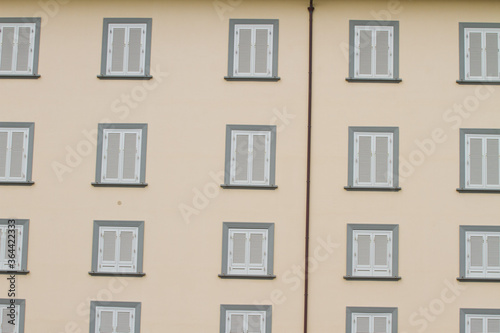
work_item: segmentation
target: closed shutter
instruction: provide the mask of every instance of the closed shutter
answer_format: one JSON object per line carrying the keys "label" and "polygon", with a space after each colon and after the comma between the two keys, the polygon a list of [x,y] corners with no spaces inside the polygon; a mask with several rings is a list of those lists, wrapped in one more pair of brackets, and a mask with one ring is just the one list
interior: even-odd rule
{"label": "closed shutter", "polygon": [[374,330],[373,328],[373,333],[386,333],[390,332],[388,330],[389,326],[388,319],[386,316],[374,316],[373,320],[373,324]]}
{"label": "closed shutter", "polygon": [[468,267],[468,277],[484,277],[485,272],[484,265],[484,258],[483,254],[484,244],[484,239],[483,235],[475,233],[476,234],[468,235],[467,240],[468,252],[467,250],[468,259],[467,257]]}
{"label": "closed shutter", "polygon": [[137,236],[136,232],[131,230],[120,230],[119,233],[119,250],[118,271],[123,272],[129,272],[136,271],[135,265]]}
{"label": "closed shutter", "polygon": [[253,135],[253,151],[252,158],[253,156],[252,163],[252,182],[267,182],[266,175],[266,167],[268,163],[267,157],[267,153],[266,151],[268,138],[264,135]]}
{"label": "closed shutter", "polygon": [[11,150],[10,171],[10,178],[25,178],[25,175],[23,173],[23,166],[26,156],[24,149],[25,145],[25,137],[27,134],[23,131],[17,132],[19,131],[12,131],[12,138],[10,152]]}
{"label": "closed shutter", "polygon": [[141,130],[104,130],[104,136],[103,161],[102,182],[127,183],[140,183],[140,178],[139,180],[141,161]]}
{"label": "closed shutter", "polygon": [[489,185],[496,185],[496,186],[500,185],[499,177],[500,173],[499,164],[500,157],[499,144],[499,138],[486,138],[486,173],[487,177],[486,184]]}
{"label": "closed shutter", "polygon": [[117,255],[117,244],[118,232],[115,230],[101,229],[100,234],[100,247],[99,251],[101,259],[101,263],[98,271],[109,271],[114,272],[117,268],[116,253]]}
{"label": "closed shutter", "polygon": [[15,306],[16,316],[16,318],[14,322],[14,325],[8,322],[13,320],[9,317],[10,310],[6,307],[2,307],[2,315],[1,332],[4,333],[16,333],[17,331],[18,316],[19,310],[19,306]]}
{"label": "closed shutter", "polygon": [[4,178],[7,177],[7,169],[8,149],[8,138],[9,132],[4,130],[0,130],[0,178]]}
{"label": "closed shutter", "polygon": [[354,254],[353,263],[353,276],[370,276],[372,271],[370,263],[371,251],[371,234],[361,233],[356,232],[353,234],[354,238],[354,243],[353,256]]}
{"label": "closed shutter", "polygon": [[470,333],[484,333],[483,326],[483,319],[481,318],[471,318],[469,321],[470,329]]}
{"label": "closed shutter", "polygon": [[228,317],[228,323],[226,331],[228,333],[245,333],[244,330],[244,314],[230,314]]}
{"label": "closed shutter", "polygon": [[229,231],[228,258],[228,274],[237,274],[262,275],[266,273],[267,269],[267,253],[268,235],[267,230],[255,230],[235,229]]}
{"label": "closed shutter", "polygon": [[392,268],[392,231],[355,231],[353,233],[353,276],[390,276]]}
{"label": "closed shutter", "polygon": [[487,235],[486,238],[487,251],[487,256],[486,277],[500,277],[500,234],[498,235]]}
{"label": "closed shutter", "polygon": [[145,34],[145,29],[138,27],[131,27],[129,30],[128,55],[128,66],[127,73],[135,73],[139,74],[143,73],[142,63],[142,59],[144,54],[144,46],[143,41]]}
{"label": "closed shutter", "polygon": [[238,59],[238,66],[236,70],[235,74],[250,74],[251,72],[252,49],[251,45],[252,41],[252,29],[244,28],[235,30],[236,36],[235,59]]}
{"label": "closed shutter", "polygon": [[139,159],[138,151],[139,145],[138,133],[124,133],[123,154],[123,180],[138,181],[137,166],[137,162]]}
{"label": "closed shutter", "polygon": [[390,240],[390,236],[385,234],[374,234],[374,263],[373,276],[387,276],[391,274],[391,259],[392,249]]}
{"label": "closed shutter", "polygon": [[483,185],[483,151],[482,149],[483,145],[483,140],[480,138],[469,138],[469,162],[468,160],[469,167],[469,185]]}
{"label": "closed shutter", "polygon": [[372,59],[373,39],[372,34],[373,34],[371,30],[360,30],[358,33],[359,42],[358,46],[359,50],[359,61],[358,59],[359,65],[359,70],[358,74],[361,76],[372,76]]}
{"label": "closed shutter", "polygon": [[500,319],[494,318],[488,318],[487,321],[487,333],[500,333]]}
{"label": "closed shutter", "polygon": [[[3,262],[4,260],[4,270],[21,270],[22,252],[22,236],[21,238],[22,230],[22,226],[18,226],[15,228],[15,232],[9,232],[10,229],[7,228],[3,229],[2,227],[2,244],[1,244],[4,255]],[[9,264],[9,260],[15,260],[14,264],[10,263]],[[15,258],[9,258],[13,254]],[[14,238],[11,237],[14,236]]]}
{"label": "closed shutter", "polygon": [[108,132],[108,133],[104,135],[106,144],[103,157],[103,163],[106,167],[103,176],[103,180],[119,179],[120,154],[120,148],[121,134]]}
{"label": "closed shutter", "polygon": [[117,318],[116,333],[129,333],[131,332],[132,318],[132,313],[129,311],[118,311],[117,314]]}
{"label": "closed shutter", "polygon": [[358,153],[358,178],[359,176],[358,182],[359,184],[366,183],[371,183],[371,172],[372,150],[372,136],[366,136],[360,135],[358,138],[358,146],[359,144]]}
{"label": "closed shutter", "polygon": [[393,137],[391,133],[385,134],[355,133],[354,170],[354,186],[391,186],[392,182],[392,152],[393,146],[392,139]]}
{"label": "closed shutter", "polygon": [[247,272],[246,260],[247,254],[247,232],[230,231],[229,238],[229,261],[230,265],[228,270],[230,274],[246,274]]}
{"label": "closed shutter", "polygon": [[376,31],[375,60],[376,58],[376,70],[375,68],[376,75],[380,75],[385,76],[390,75],[389,69],[390,45],[390,32],[386,30],[384,31]]}
{"label": "closed shutter", "polygon": [[113,330],[113,311],[112,311],[100,310],[102,311],[98,311],[97,315],[98,317],[98,321],[99,333],[115,333]]}
{"label": "closed shutter", "polygon": [[268,29],[264,29],[258,28],[255,33],[255,74],[270,74],[270,69],[269,62],[270,64],[269,51],[270,46],[269,43],[269,36],[272,32]]}
{"label": "closed shutter", "polygon": [[500,75],[499,72],[499,38],[500,34],[497,32],[485,32],[485,47],[486,69],[486,78],[493,78],[498,79]]}
{"label": "closed shutter", "polygon": [[249,182],[248,175],[249,153],[249,143],[250,135],[246,134],[237,134],[234,138],[233,156],[234,162],[234,182]]}
{"label": "closed shutter", "polygon": [[26,179],[27,155],[28,133],[28,129],[20,129],[16,128],[10,129],[0,129],[0,179],[16,181],[21,181]]}
{"label": "closed shutter", "polygon": [[14,49],[14,40],[15,32],[16,28],[12,26],[0,26],[1,40],[1,50],[0,67],[0,71],[5,72],[13,72],[13,63],[14,57],[13,59]]}
{"label": "closed shutter", "polygon": [[378,183],[385,184],[389,183],[389,138],[387,137],[375,136],[376,143],[375,152],[375,182]]}
{"label": "closed shutter", "polygon": [[248,314],[248,328],[247,332],[250,333],[262,333],[263,331],[263,316],[259,314]]}
{"label": "closed shutter", "polygon": [[265,274],[266,272],[265,262],[266,252],[266,233],[262,232],[249,232],[249,255],[248,274]]}
{"label": "closed shutter", "polygon": [[31,56],[32,50],[32,33],[34,33],[31,27],[22,26],[18,28],[17,56],[17,60],[16,69],[17,72],[31,72],[30,63]]}
{"label": "closed shutter", "polygon": [[370,330],[370,317],[366,316],[356,316],[354,320],[353,318],[353,323],[355,328],[355,332],[358,333],[371,333]]}
{"label": "closed shutter", "polygon": [[469,35],[469,77],[482,77],[482,32],[470,32]]}
{"label": "closed shutter", "polygon": [[110,33],[109,37],[110,44],[109,55],[111,60],[108,71],[111,73],[117,72],[118,73],[124,73],[125,58],[126,36],[126,28],[122,26],[110,26]]}

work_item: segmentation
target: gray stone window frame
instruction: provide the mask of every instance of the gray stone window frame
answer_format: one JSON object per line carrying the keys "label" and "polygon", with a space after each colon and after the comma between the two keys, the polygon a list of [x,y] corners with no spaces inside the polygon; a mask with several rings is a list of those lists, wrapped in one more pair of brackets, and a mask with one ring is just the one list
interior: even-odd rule
{"label": "gray stone window frame", "polygon": [[[349,77],[345,78],[347,82],[366,82],[389,83],[398,83],[403,80],[399,77],[399,21],[389,21],[367,20],[349,20]],[[355,78],[355,26],[392,26],[394,30],[393,43],[393,78]]]}
{"label": "gray stone window frame", "polygon": [[[93,186],[100,187],[145,187],[148,185],[145,181],[146,171],[147,136],[148,124],[138,123],[132,123],[128,124],[122,123],[102,123],[98,125],[97,150],[95,182],[91,183]],[[101,183],[102,159],[102,154],[104,141],[103,134],[104,129],[138,129],[142,130],[141,145],[141,167],[139,183]]]}
{"label": "gray stone window frame", "polygon": [[1,74],[0,79],[37,79],[41,77],[38,73],[39,54],[40,42],[41,21],[41,17],[11,17],[7,18],[5,17],[0,18],[0,23],[35,23],[35,42],[33,50],[33,68],[32,74],[28,74],[22,75],[18,74],[12,75],[7,75]]}
{"label": "gray stone window frame", "polygon": [[26,177],[26,181],[0,181],[0,185],[27,185],[29,186],[35,184],[32,180],[33,151],[34,145],[34,132],[35,122],[0,122],[0,128],[19,128],[28,129],[29,134],[28,141],[28,151],[27,162]]}
{"label": "gray stone window frame", "polygon": [[[350,191],[400,191],[402,187],[399,187],[399,127],[367,127],[351,126],[348,130],[348,185],[343,189]],[[354,144],[355,146],[354,137],[355,133],[363,133],[362,132],[393,133],[393,180],[392,182],[393,186],[389,187],[366,187],[354,186]]]}
{"label": "gray stone window frame", "polygon": [[134,308],[135,310],[134,329],[134,333],[140,333],[141,309],[141,302],[125,302],[103,301],[90,301],[90,333],[100,333],[95,330],[96,322],[96,307],[111,307],[116,308],[120,307],[127,308]]}
{"label": "gray stone window frame", "polygon": [[[400,280],[402,278],[398,275],[399,249],[399,224],[347,224],[347,240],[346,275],[343,279],[351,280],[394,281]],[[392,231],[392,276],[352,276],[353,262],[353,230],[380,231]]]}
{"label": "gray stone window frame", "polygon": [[466,188],[466,142],[465,137],[469,134],[492,135],[500,135],[500,129],[488,129],[466,128],[461,128],[460,131],[460,187],[455,190],[461,193],[495,193],[500,194],[500,189],[494,189],[490,188],[486,189],[472,188]]}
{"label": "gray stone window frame", "polygon": [[[93,235],[92,256],[91,271],[89,271],[89,275],[96,276],[116,276],[137,277],[141,277],[146,275],[143,271],[144,243],[144,233],[145,221],[134,221],[100,220],[95,220],[93,223]],[[138,228],[137,261],[137,272],[134,273],[130,272],[98,272],[99,242],[99,227],[134,227]]]}
{"label": "gray stone window frame", "polygon": [[465,77],[465,28],[473,28],[488,29],[486,28],[500,29],[500,23],[489,23],[467,22],[460,22],[459,27],[459,80],[455,81],[459,84],[465,84],[474,85],[478,84],[483,85],[500,85],[500,80],[495,81],[489,80],[466,80]]}
{"label": "gray stone window frame", "polygon": [[0,298],[0,305],[5,305],[9,306],[13,300],[15,305],[19,305],[19,312],[18,317],[19,315],[18,322],[19,324],[18,333],[24,333],[25,331],[25,327],[24,329],[25,323],[25,307],[26,303],[25,299],[10,299]]}
{"label": "gray stone window frame", "polygon": [[22,219],[12,218],[8,219],[0,218],[0,225],[5,226],[9,225],[8,220],[15,220],[15,225],[19,225],[23,226],[22,243],[21,269],[22,270],[0,270],[0,274],[5,274],[9,275],[10,274],[25,275],[29,273],[27,269],[28,252],[29,232],[29,219]]}
{"label": "gray stone window frame", "polygon": [[467,282],[500,282],[500,278],[481,278],[475,277],[471,278],[466,276],[466,232],[500,232],[500,226],[494,226],[490,225],[488,226],[484,226],[460,225],[459,228],[459,245],[460,243],[459,256],[460,260],[459,267],[459,276],[457,279],[458,281]]}
{"label": "gray stone window frame", "polygon": [[[226,125],[226,134],[225,157],[225,167],[224,184],[221,184],[221,187],[227,189],[261,189],[274,190],[278,187],[275,183],[276,148],[276,125]],[[230,183],[231,161],[231,144],[232,132],[233,130],[250,131],[265,131],[271,133],[271,149],[270,156],[269,185],[235,185]]]}
{"label": "gray stone window frame", "polygon": [[265,333],[272,333],[272,305],[239,305],[225,304],[221,304],[220,309],[220,333],[226,333],[226,315],[227,311],[266,311],[266,322]]}
{"label": "gray stone window frame", "polygon": [[[152,30],[152,18],[104,18],[103,21],[102,49],[101,54],[101,66],[100,75],[96,76],[100,79],[125,80],[149,80],[153,78],[150,73]],[[109,24],[146,24],[146,48],[144,71],[144,75],[108,75],[106,70],[107,62],[108,36]]]}
{"label": "gray stone window frame", "polygon": [[392,314],[391,327],[391,333],[397,333],[398,327],[398,307],[346,307],[346,333],[354,333],[352,330],[352,315],[355,313],[373,313],[388,314]]}
{"label": "gray stone window frame", "polygon": [[[281,79],[278,76],[278,58],[279,36],[279,19],[229,19],[229,36],[228,59],[228,75],[224,77],[225,80],[230,81],[277,81]],[[273,50],[272,77],[237,77],[233,76],[234,64],[234,50],[235,28],[237,24],[243,24],[256,25],[260,24],[273,25]]]}
{"label": "gray stone window frame", "polygon": [[466,315],[500,315],[500,309],[494,309],[474,308],[461,308],[460,311],[460,333],[466,333]]}
{"label": "gray stone window frame", "polygon": [[[277,277],[273,274],[274,258],[274,238],[275,224],[273,223],[236,222],[223,222],[222,247],[222,261],[220,278],[239,279],[274,279]],[[229,231],[235,229],[260,229],[268,231],[267,268],[267,275],[240,275],[228,274],[228,257],[229,235]]]}

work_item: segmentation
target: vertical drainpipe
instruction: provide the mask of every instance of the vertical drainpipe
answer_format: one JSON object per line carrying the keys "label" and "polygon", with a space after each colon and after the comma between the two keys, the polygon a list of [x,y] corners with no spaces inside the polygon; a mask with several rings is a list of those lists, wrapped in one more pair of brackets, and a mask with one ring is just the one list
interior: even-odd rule
{"label": "vertical drainpipe", "polygon": [[308,8],[309,14],[309,54],[308,87],[308,121],[307,154],[306,190],[306,219],[305,242],[305,276],[304,299],[304,333],[307,333],[308,327],[308,301],[309,279],[309,233],[310,201],[310,179],[311,145],[311,130],[312,108],[312,54],[313,20],[313,10],[314,12],[313,0],[311,0]]}

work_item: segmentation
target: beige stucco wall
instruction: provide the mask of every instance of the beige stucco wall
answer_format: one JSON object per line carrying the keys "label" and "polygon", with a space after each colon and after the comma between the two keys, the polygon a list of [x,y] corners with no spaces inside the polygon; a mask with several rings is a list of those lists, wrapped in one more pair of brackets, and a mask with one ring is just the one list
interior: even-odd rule
{"label": "beige stucco wall", "polygon": [[[26,299],[26,332],[87,332],[89,300],[142,301],[141,332],[218,332],[220,304],[273,304],[273,333],[302,331],[303,281],[299,278],[304,255],[305,182],[307,115],[307,1],[223,1],[217,11],[212,1],[60,1],[55,8],[35,1],[2,1],[2,17],[42,16],[39,80],[0,80],[0,121],[35,121],[35,142],[32,187],[2,187],[1,217],[30,218],[28,275],[18,277],[18,297]],[[490,194],[458,194],[459,146],[458,127],[500,128],[498,87],[481,88],[480,93],[491,93],[458,125],[442,118],[447,110],[472,99],[479,86],[458,86],[458,22],[497,22],[500,3],[493,1],[315,1],[315,14],[311,229],[311,255],[318,264],[311,268],[310,291],[310,332],[344,332],[346,306],[393,306],[399,308],[399,332],[416,332],[423,324],[409,319],[420,320],[419,309],[429,307],[458,275],[458,226],[462,224],[497,224],[497,196]],[[398,126],[400,130],[400,164],[414,159],[419,148],[414,140],[426,140],[440,127],[447,138],[401,182],[402,192],[347,192],[347,126]],[[224,171],[225,124],[277,124],[276,191],[222,190],[210,175]],[[96,131],[98,122],[148,123],[146,188],[95,188],[90,185],[95,176],[95,149],[83,132]],[[400,84],[346,83],[348,72],[348,19],[378,19],[400,20]],[[279,18],[279,82],[227,82],[223,78],[227,73],[228,18]],[[100,70],[103,17],[152,17],[152,81],[106,81],[95,78]],[[402,280],[398,282],[345,281],[346,223],[392,223],[400,225],[399,269]],[[223,222],[275,222],[275,280],[220,280],[222,226]],[[144,278],[90,277],[93,220],[145,220],[144,272]],[[493,283],[461,283],[460,295],[429,321],[426,332],[458,332],[459,307],[498,307],[499,292]],[[58,162],[72,170],[58,176],[54,170]],[[180,212],[187,205],[198,212],[186,219]],[[214,195],[201,202],[197,193],[214,190]],[[6,297],[7,282],[1,281],[0,297]],[[135,95],[127,107],[125,96]]]}

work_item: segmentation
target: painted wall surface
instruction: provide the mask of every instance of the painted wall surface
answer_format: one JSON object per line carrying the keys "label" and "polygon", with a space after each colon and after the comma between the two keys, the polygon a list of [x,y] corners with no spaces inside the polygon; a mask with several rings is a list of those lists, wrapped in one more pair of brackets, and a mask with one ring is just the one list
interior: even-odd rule
{"label": "painted wall surface", "polygon": [[[90,300],[142,301],[141,332],[218,332],[220,304],[272,304],[273,333],[302,332],[306,153],[307,121],[308,1],[201,0],[195,1],[122,1],[44,0],[38,1],[1,1],[1,17],[42,17],[38,80],[0,80],[0,121],[36,122],[32,186],[7,186],[1,187],[0,218],[30,218],[28,275],[17,277],[18,298],[26,299],[26,332],[88,332]],[[498,22],[499,1],[338,1],[316,0],[314,15],[314,71],[311,205],[310,332],[345,332],[345,306],[383,306],[399,308],[399,332],[458,332],[460,308],[500,308],[500,292],[492,283],[458,283],[459,259],[459,225],[497,225],[498,196],[491,194],[465,194],[456,192],[459,183],[459,128],[500,128],[500,96],[497,86],[458,85],[458,22]],[[348,126],[398,126],[400,131],[400,192],[351,192],[343,189],[347,184]],[[226,124],[277,125],[276,191],[221,189],[224,167]],[[149,123],[145,188],[93,188],[96,161],[95,138],[98,122],[123,123]],[[279,82],[226,82],[229,18],[279,19]],[[348,83],[349,20],[397,20],[400,24],[400,83]],[[99,80],[103,17],[144,17],[153,19],[151,58],[152,81]],[[274,280],[220,279],[223,222],[275,222]],[[399,224],[399,281],[345,281],[347,223]],[[93,220],[145,220],[144,277],[90,277]],[[0,282],[0,297],[8,297],[6,280]]]}

